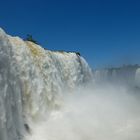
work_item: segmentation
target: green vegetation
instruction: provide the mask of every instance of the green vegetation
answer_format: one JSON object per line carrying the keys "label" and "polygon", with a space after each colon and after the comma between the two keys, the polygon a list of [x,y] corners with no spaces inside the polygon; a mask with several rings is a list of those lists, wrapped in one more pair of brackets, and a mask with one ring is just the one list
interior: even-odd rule
{"label": "green vegetation", "polygon": [[80,52],[76,52],[77,55],[80,56],[81,56]]}
{"label": "green vegetation", "polygon": [[59,50],[53,50],[53,52],[54,52],[67,53],[74,53],[79,56],[81,56],[80,52],[69,51]]}
{"label": "green vegetation", "polygon": [[[31,34],[27,34],[26,38],[23,40],[28,41],[29,41],[34,43],[38,45],[38,42],[33,38]],[[28,44],[28,45],[32,51],[34,55],[35,54],[37,53],[38,52],[34,50],[37,50],[32,47],[32,46]],[[64,52],[69,53],[70,53],[72,52],[71,51],[58,50],[53,52],[57,52],[66,53]],[[75,53],[77,56],[81,56],[80,52],[73,52],[71,53]],[[46,49],[45,47],[44,49]]]}
{"label": "green vegetation", "polygon": [[27,36],[25,40],[25,41],[29,41],[34,43],[37,44],[39,43],[34,39],[33,39],[32,35],[28,34],[27,35]]}

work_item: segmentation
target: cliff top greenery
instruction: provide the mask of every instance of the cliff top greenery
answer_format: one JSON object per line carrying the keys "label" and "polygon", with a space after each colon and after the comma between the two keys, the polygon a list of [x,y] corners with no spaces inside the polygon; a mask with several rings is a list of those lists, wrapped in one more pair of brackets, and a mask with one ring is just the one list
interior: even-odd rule
{"label": "cliff top greenery", "polygon": [[27,34],[27,38],[26,36],[25,41],[29,41],[34,43],[37,44],[39,43],[31,36],[33,35]]}

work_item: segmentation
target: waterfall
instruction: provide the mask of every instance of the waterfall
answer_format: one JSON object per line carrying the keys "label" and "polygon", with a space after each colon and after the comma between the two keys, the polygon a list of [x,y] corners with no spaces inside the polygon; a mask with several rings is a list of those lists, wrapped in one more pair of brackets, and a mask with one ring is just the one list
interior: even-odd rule
{"label": "waterfall", "polygon": [[60,107],[63,102],[63,98],[64,94],[73,94],[74,89],[86,84],[87,83],[92,80],[92,71],[83,57],[79,56],[77,53],[71,52],[50,51],[45,49],[38,45],[28,41],[23,41],[21,38],[8,35],[0,28],[0,115],[0,140],[17,140],[22,139],[25,129],[29,129],[27,124],[31,121],[35,121],[44,116],[52,110]]}
{"label": "waterfall", "polygon": [[113,84],[116,84],[128,86],[135,87],[137,83],[138,85],[139,73],[139,66],[137,65],[128,65],[124,66],[105,69],[97,70],[94,72],[94,78],[97,83],[106,83],[104,82],[111,84],[109,83]]}
{"label": "waterfall", "polygon": [[11,49],[11,44],[7,36],[4,32],[4,31],[0,29],[0,139],[3,140],[19,140],[23,135],[23,124],[22,109],[23,111],[22,102],[22,84],[19,76],[17,72],[18,66],[16,59],[14,58],[14,54],[12,48]]}
{"label": "waterfall", "polygon": [[93,71],[89,66],[85,59],[77,53],[60,51],[52,51],[42,48],[41,46],[29,41],[26,41],[18,37],[13,37],[7,34],[0,28],[0,140],[131,140],[140,140],[140,118],[139,120],[140,112],[140,93],[140,70],[139,66],[125,66],[118,68],[111,68]]}

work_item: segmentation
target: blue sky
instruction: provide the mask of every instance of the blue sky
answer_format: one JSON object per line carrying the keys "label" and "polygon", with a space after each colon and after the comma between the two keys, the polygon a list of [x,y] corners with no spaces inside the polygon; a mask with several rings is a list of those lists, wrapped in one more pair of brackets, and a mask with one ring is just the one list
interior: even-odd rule
{"label": "blue sky", "polygon": [[1,0],[0,9],[0,26],[8,33],[12,35],[16,35],[25,38],[27,34],[32,34],[33,36],[42,46],[52,50],[56,50],[75,51],[80,52],[86,59],[93,68],[101,68],[111,66],[117,66],[123,64],[131,64],[140,63],[140,0],[26,0],[22,1],[18,0]]}

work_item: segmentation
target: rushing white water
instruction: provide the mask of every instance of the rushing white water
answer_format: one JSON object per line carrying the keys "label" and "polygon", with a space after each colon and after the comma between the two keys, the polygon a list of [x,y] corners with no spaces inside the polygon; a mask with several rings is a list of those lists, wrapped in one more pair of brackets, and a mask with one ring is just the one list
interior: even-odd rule
{"label": "rushing white water", "polygon": [[92,78],[92,73],[88,65],[83,58],[74,53],[58,52],[54,52],[47,50],[45,50],[39,46],[30,42],[25,42],[19,38],[17,37],[8,37],[12,45],[15,54],[14,54],[18,62],[19,68],[19,75],[22,83],[22,87],[23,91],[25,105],[24,109],[26,110],[24,115],[26,115],[30,116],[34,118],[38,117],[38,115],[42,116],[41,113],[48,112],[49,107],[50,108],[54,108],[60,105],[61,103],[61,99],[59,99],[63,96],[62,93],[66,94],[65,93],[65,90],[71,90],[71,92],[76,87],[87,81]]}
{"label": "rushing white water", "polygon": [[[75,53],[71,52],[70,53],[45,50],[40,46],[28,41],[24,41],[18,37],[13,37],[8,35],[0,28],[0,140],[76,140],[140,140],[140,122],[139,115],[140,117],[139,89],[140,73],[138,69],[131,79],[132,79],[137,88],[133,88],[128,90],[126,86],[106,84],[108,80],[108,71],[105,71],[93,73],[84,58]],[[117,77],[117,72],[116,71],[112,72],[114,79]],[[99,84],[101,80],[103,84]]]}
{"label": "rushing white water", "polygon": [[132,87],[136,85],[136,84],[139,80],[140,79],[139,76],[138,72],[140,67],[139,65],[124,65],[124,66],[116,68],[111,68],[99,70],[96,70],[94,73],[94,78],[96,82],[100,84],[103,83],[103,84],[107,82],[110,83],[118,84],[122,85],[122,84],[126,86],[130,86]]}
{"label": "rushing white water", "polygon": [[12,37],[8,35],[0,28],[0,87],[1,92],[0,97],[0,109],[1,113],[0,126],[0,136],[2,140],[8,140],[9,138],[12,140],[16,140],[23,136],[22,131],[23,133],[22,127],[25,122],[27,129],[27,123],[30,123],[36,121],[40,118],[44,118],[52,110],[60,107],[63,102],[63,94],[67,93],[66,91],[73,93],[74,89],[81,86],[85,84],[92,79],[92,72],[85,60],[76,53],[58,52],[54,52],[47,50],[45,50],[40,46],[28,41],[24,41],[18,37]]}

